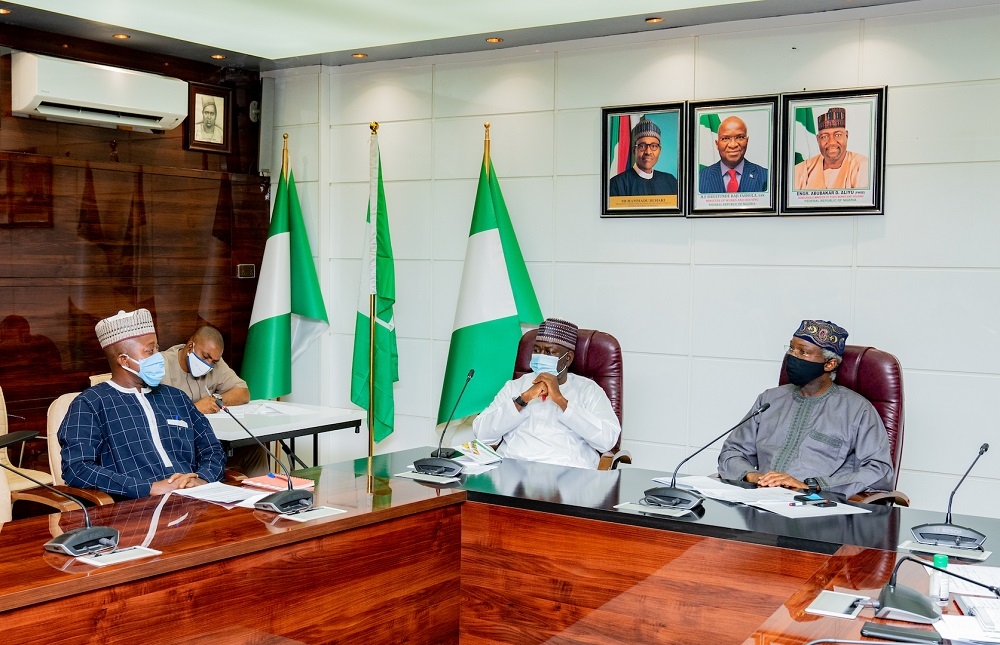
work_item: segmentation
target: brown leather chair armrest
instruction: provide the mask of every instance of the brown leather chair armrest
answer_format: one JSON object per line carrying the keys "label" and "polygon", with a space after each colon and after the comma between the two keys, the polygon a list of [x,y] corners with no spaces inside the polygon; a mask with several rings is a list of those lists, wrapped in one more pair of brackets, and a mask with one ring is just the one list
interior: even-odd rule
{"label": "brown leather chair armrest", "polygon": [[236,470],[226,468],[224,472],[224,476],[222,480],[223,483],[235,485],[239,485],[247,478],[246,475]]}
{"label": "brown leather chair armrest", "polygon": [[611,470],[616,469],[620,463],[632,464],[632,459],[630,453],[626,450],[619,450],[616,452],[609,451],[601,454],[599,463],[598,470]]}
{"label": "brown leather chair armrest", "polygon": [[[16,492],[11,495],[12,502],[19,501],[28,501],[38,503],[55,509],[59,511],[70,511],[80,509],[78,504],[47,489],[39,487]],[[56,489],[79,498],[96,506],[105,505],[114,503],[114,499],[106,493],[93,489],[82,489],[66,486],[55,486]]]}
{"label": "brown leather chair armrest", "polygon": [[851,497],[849,501],[858,503],[888,505],[894,504],[900,506],[909,507],[909,498],[903,493],[899,491],[881,492],[883,491],[876,491],[874,492],[862,492]]}

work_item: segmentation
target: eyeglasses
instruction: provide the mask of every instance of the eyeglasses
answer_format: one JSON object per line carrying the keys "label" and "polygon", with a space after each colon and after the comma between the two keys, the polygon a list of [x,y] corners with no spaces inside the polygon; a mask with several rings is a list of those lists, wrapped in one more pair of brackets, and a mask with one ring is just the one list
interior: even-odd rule
{"label": "eyeglasses", "polygon": [[720,136],[719,139],[721,143],[728,144],[734,142],[742,143],[746,141],[748,137],[744,133],[739,135],[727,136]]}
{"label": "eyeglasses", "polygon": [[647,149],[652,152],[658,152],[661,148],[661,144],[657,143],[652,143],[648,144],[644,143],[637,143],[634,147],[636,151],[643,152],[647,150]]}

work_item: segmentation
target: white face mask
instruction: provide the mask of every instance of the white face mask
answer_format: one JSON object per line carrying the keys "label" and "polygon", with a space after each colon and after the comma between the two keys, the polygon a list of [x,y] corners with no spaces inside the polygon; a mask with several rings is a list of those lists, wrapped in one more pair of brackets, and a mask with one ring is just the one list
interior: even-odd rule
{"label": "white face mask", "polygon": [[193,353],[193,349],[188,351],[187,356],[188,365],[190,373],[196,378],[200,378],[212,370],[215,366],[206,362]]}

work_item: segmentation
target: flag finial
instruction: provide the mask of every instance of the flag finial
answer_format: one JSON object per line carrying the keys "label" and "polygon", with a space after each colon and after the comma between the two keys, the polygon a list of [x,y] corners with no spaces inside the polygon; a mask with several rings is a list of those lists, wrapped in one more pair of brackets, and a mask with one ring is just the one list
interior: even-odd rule
{"label": "flag finial", "polygon": [[379,123],[374,121],[369,124],[369,125],[371,132],[373,135],[377,135],[379,127]]}
{"label": "flag finial", "polygon": [[287,182],[289,169],[288,152],[288,140],[289,136],[288,133],[283,133],[283,141],[282,160],[281,173]]}
{"label": "flag finial", "polygon": [[486,171],[487,176],[489,175],[490,145],[490,138],[489,134],[491,125],[490,122],[485,122],[484,125],[485,129],[484,152],[484,164]]}

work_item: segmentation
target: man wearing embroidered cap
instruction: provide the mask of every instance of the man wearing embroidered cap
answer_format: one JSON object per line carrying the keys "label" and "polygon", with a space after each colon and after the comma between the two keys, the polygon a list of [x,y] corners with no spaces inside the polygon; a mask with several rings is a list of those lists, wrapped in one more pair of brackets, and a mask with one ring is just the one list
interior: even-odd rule
{"label": "man wearing embroidered cap", "polygon": [[476,438],[488,444],[502,442],[498,450],[502,456],[586,468],[596,468],[599,462],[599,454],[611,449],[616,443],[621,430],[618,419],[604,390],[593,381],[567,371],[574,360],[578,326],[565,320],[550,318],[542,322],[537,331],[531,362],[532,372],[506,384],[488,407],[472,422]]}
{"label": "man wearing embroidered cap", "polygon": [[134,498],[163,494],[176,489],[187,488],[218,480],[222,473],[224,455],[208,421],[182,391],[160,383],[164,374],[164,360],[159,351],[151,314],[146,308],[127,313],[123,311],[98,323],[95,329],[112,371],[112,380],[90,387],[73,400],[58,432],[64,479],[68,485],[101,490],[120,498]]}
{"label": "man wearing embroidered cap", "polygon": [[718,469],[722,478],[744,480],[759,486],[827,490],[850,497],[858,492],[891,490],[894,478],[888,437],[880,416],[868,400],[856,393],[835,383],[836,370],[842,359],[848,332],[834,323],[820,320],[804,320],[793,336],[784,360],[789,384],[767,390],[759,396],[751,410],[769,402],[769,409],[736,429],[725,442],[719,456]]}
{"label": "man wearing embroidered cap", "polygon": [[817,141],[820,150],[819,154],[795,165],[794,170],[794,190],[810,190],[864,188],[869,188],[869,168],[868,157],[848,150],[848,132],[846,128],[846,109],[841,107],[831,107],[827,112],[817,117]]}
{"label": "man wearing embroidered cap", "polygon": [[670,173],[654,170],[659,158],[661,149],[661,130],[653,121],[643,118],[632,128],[631,138],[634,163],[629,169],[613,177],[609,183],[609,196],[613,197],[628,196],[677,195],[677,178]]}

